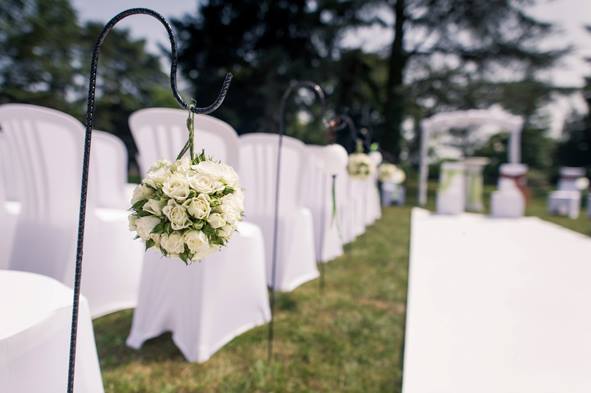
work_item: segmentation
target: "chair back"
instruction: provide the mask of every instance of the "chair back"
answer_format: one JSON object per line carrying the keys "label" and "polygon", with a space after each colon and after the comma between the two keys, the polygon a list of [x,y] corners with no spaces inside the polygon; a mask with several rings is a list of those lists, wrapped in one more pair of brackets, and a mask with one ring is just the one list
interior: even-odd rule
{"label": "chair back", "polygon": [[13,153],[10,157],[10,171],[18,176],[20,189],[21,217],[29,219],[51,222],[59,222],[76,217],[79,205],[83,148],[84,127],[77,119],[56,110],[25,104],[8,104],[0,107],[0,124],[8,142],[9,149]]}
{"label": "chair back", "polygon": [[93,130],[93,137],[91,159],[89,185],[90,192],[93,196],[97,205],[103,207],[123,208],[122,204],[128,177],[127,171],[128,155],[126,147],[122,140],[116,136],[110,133],[98,130]]}
{"label": "chair back", "polygon": [[[273,215],[275,202],[276,177],[278,145],[278,135],[267,133],[251,133],[240,136],[240,176],[242,185],[245,190],[245,211],[247,215]],[[302,206],[302,189],[302,174],[304,170],[305,145],[298,140],[284,135],[282,146],[282,157],[280,177],[279,205],[281,213],[292,211]]]}
{"label": "chair back", "polygon": [[[139,151],[138,160],[142,174],[145,175],[147,171],[155,161],[162,159],[174,161],[188,139],[188,132],[186,128],[187,111],[181,109],[163,108],[150,108],[137,111],[130,116],[129,123],[131,131]],[[227,123],[214,117],[206,115],[195,115],[195,152],[199,153],[203,148],[213,158],[224,162],[238,170],[239,160],[238,156],[239,150],[239,141],[236,131]]]}

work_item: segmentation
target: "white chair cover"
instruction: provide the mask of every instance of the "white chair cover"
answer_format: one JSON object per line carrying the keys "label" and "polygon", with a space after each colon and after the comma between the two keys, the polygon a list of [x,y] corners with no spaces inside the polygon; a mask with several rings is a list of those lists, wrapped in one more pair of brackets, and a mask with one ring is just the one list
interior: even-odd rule
{"label": "white chair cover", "polygon": [[[332,190],[333,186],[332,174],[327,173],[324,163],[325,158],[324,154],[325,150],[324,146],[306,146],[307,154],[307,164],[306,175],[304,178],[304,205],[311,210],[314,222],[315,248],[315,252],[318,262],[327,262],[343,254],[342,242],[339,233],[338,222],[338,211],[337,206],[333,206]],[[336,178],[335,179],[335,203],[338,204],[338,196]],[[335,209],[334,215],[333,208]]]}
{"label": "white chair cover", "polygon": [[127,149],[121,139],[110,133],[97,130],[93,130],[92,150],[89,180],[89,191],[93,196],[96,206],[100,207],[120,209],[128,209],[130,206],[130,201],[135,185],[127,183],[128,173],[127,169],[128,157]]}
{"label": "white chair cover", "polygon": [[562,167],[560,170],[560,178],[558,184],[558,190],[551,193],[548,199],[548,208],[550,213],[568,216],[571,218],[576,219],[580,212],[581,199],[582,195],[576,184],[577,179],[585,176],[585,172],[584,168],[576,167]]}
{"label": "white chair cover", "polygon": [[[312,216],[309,209],[303,207],[302,201],[303,185],[305,145],[292,137],[283,137],[278,229],[278,239],[275,290],[290,291],[304,283],[319,276],[315,261],[314,230]],[[267,281],[272,287],[272,257],[277,153],[278,149],[278,135],[274,134],[253,133],[244,135],[240,139],[240,171],[242,184],[245,189],[245,213],[247,218],[261,227],[265,241],[267,265]]]}
{"label": "white chair cover", "polygon": [[439,182],[439,187],[436,202],[436,209],[438,214],[459,214],[464,211],[465,201],[464,170],[464,164],[457,162],[446,162],[441,165],[441,170]]}
{"label": "white chair cover", "polygon": [[9,210],[8,203],[6,197],[6,190],[9,186],[7,178],[3,176],[8,174],[10,161],[6,158],[9,151],[8,143],[4,134],[0,132],[0,177],[0,204],[0,269],[8,269],[10,255],[12,251],[13,240],[18,214],[11,213]]}
{"label": "white chair cover", "polygon": [[[49,276],[69,286],[73,283],[78,212],[79,208],[80,186],[84,128],[81,123],[70,116],[54,110],[30,105],[10,104],[0,107],[0,122],[14,152],[15,169],[22,180],[21,202],[22,206],[9,265],[10,269],[28,271]],[[93,195],[89,195],[86,222],[82,292],[88,300],[91,312],[94,317],[135,305],[139,281],[143,246],[134,240],[128,229],[126,210],[94,209]]]}
{"label": "white chair cover", "polygon": [[353,241],[357,237],[365,232],[366,220],[366,203],[365,186],[364,181],[353,178],[349,176],[347,178],[347,195],[349,200],[347,213],[349,222],[347,226],[348,230],[346,237],[347,242]]}
{"label": "white chair cover", "polygon": [[[171,331],[175,343],[189,361],[204,362],[222,346],[244,331],[270,320],[270,312],[266,287],[263,237],[259,228],[243,221],[234,237],[221,252],[210,256],[200,263],[186,267],[181,260],[162,257],[155,251],[150,251],[145,255],[138,305],[134,313],[132,328],[127,342],[129,346],[137,349],[148,339],[157,336],[166,331]],[[175,109],[155,108],[137,111],[130,116],[130,127],[139,150],[140,166],[144,174],[155,160],[163,159],[174,160],[186,141],[187,137],[186,123],[187,111]],[[196,115],[195,120],[195,137],[196,147],[205,149],[206,153],[237,168],[238,138],[233,128],[226,123],[210,116]]]}
{"label": "white chair cover", "polygon": [[[2,318],[0,324],[0,392],[23,393],[35,392],[52,393],[62,393],[66,391],[72,305],[72,291],[53,279],[31,273],[11,271],[0,271],[0,314]],[[83,296],[80,300],[75,381],[75,393],[103,393],[103,388],[88,305]]]}
{"label": "white chair cover", "polygon": [[517,177],[525,177],[527,173],[527,166],[520,164],[503,164],[500,168],[500,177],[498,183],[498,190],[494,192],[491,197],[491,216],[501,218],[514,218],[523,217],[525,210],[525,197],[517,185]]}

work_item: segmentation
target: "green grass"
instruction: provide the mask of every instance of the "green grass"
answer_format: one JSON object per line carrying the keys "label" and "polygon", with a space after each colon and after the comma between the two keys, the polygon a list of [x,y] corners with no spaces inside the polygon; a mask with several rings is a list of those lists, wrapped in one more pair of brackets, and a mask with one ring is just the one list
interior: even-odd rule
{"label": "green grass", "polygon": [[279,295],[276,322],[275,358],[272,363],[267,362],[266,326],[252,330],[232,341],[204,364],[187,363],[174,345],[168,334],[150,341],[139,351],[131,350],[124,345],[130,327],[132,311],[119,312],[94,321],[95,332],[106,392],[120,393],[141,392],[242,392],[399,392],[401,385],[401,356],[404,327],[410,217],[410,208],[386,208],[383,218],[358,239],[347,247],[347,254],[325,265],[325,289],[320,293],[318,280],[306,284],[291,293]]}
{"label": "green grass", "polygon": [[[157,392],[401,392],[401,356],[403,343],[409,236],[410,232],[410,207],[386,209],[382,218],[362,236],[347,247],[347,254],[325,265],[326,286],[321,294],[318,280],[306,284],[291,293],[279,295],[276,323],[275,361],[267,363],[266,326],[255,329],[233,340],[204,364],[192,364],[185,361],[167,334],[146,343],[140,351],[129,350],[125,344],[131,321],[132,311],[119,312],[96,320],[94,326],[106,393]],[[527,214],[534,215],[591,236],[591,222],[583,211],[577,220],[547,215],[545,195],[539,193],[529,204]],[[410,189],[408,202],[413,203],[415,191]],[[487,186],[485,200],[489,201],[492,188]],[[434,199],[431,194],[428,208],[432,208]]]}

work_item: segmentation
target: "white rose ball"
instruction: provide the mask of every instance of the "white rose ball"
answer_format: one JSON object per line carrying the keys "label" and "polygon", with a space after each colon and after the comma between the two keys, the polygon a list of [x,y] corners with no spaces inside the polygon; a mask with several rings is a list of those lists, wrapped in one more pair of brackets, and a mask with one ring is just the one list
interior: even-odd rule
{"label": "white rose ball", "polygon": [[162,208],[164,205],[164,203],[160,201],[154,199],[150,199],[143,205],[143,209],[146,213],[147,212],[156,216],[161,216],[162,214]]}
{"label": "white rose ball", "polygon": [[184,244],[183,236],[177,233],[171,233],[170,235],[162,234],[160,238],[160,244],[161,248],[165,250],[170,256],[177,256],[184,252],[185,242]]}
{"label": "white rose ball", "polygon": [[141,184],[136,187],[135,188],[132,195],[131,204],[132,206],[139,201],[149,199],[150,196],[154,193],[153,189],[145,185]]}
{"label": "white rose ball", "polygon": [[179,204],[174,200],[170,199],[167,204],[162,210],[162,213],[168,218],[171,223],[172,230],[181,230],[190,226],[191,222],[187,213],[187,212],[183,206]]}
{"label": "white rose ball", "polygon": [[138,235],[142,240],[147,241],[150,237],[150,235],[155,226],[159,224],[161,220],[157,217],[151,216],[145,216],[139,218],[135,221],[136,229]]}
{"label": "white rose ball", "polygon": [[377,151],[373,151],[369,153],[369,157],[376,168],[381,162],[382,162],[383,158],[381,153]]}
{"label": "white rose ball", "polygon": [[207,222],[215,229],[223,227],[226,223],[221,214],[217,213],[213,213],[208,217]]}
{"label": "white rose ball", "polygon": [[180,174],[176,174],[171,176],[164,182],[162,190],[163,190],[164,194],[179,201],[183,201],[187,199],[189,195],[190,191],[189,183],[186,177]]}
{"label": "white rose ball", "polygon": [[211,211],[210,201],[206,194],[200,194],[197,198],[193,198],[186,201],[183,205],[186,209],[188,213],[192,216],[197,219],[204,219],[208,217]]}

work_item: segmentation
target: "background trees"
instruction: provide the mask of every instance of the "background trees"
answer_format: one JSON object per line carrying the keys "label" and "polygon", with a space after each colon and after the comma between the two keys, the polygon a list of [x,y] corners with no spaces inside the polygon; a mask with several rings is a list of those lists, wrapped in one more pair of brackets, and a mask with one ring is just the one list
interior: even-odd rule
{"label": "background trees", "polygon": [[[234,126],[239,132],[274,131],[280,96],[291,79],[319,80],[329,93],[330,105],[336,111],[349,114],[360,127],[368,128],[391,159],[413,162],[418,144],[418,124],[421,119],[442,110],[482,108],[498,103],[510,111],[525,117],[523,155],[527,164],[542,170],[548,169],[554,141],[547,136],[548,118],[541,109],[558,94],[569,93],[573,90],[551,85],[540,72],[555,66],[569,48],[542,49],[540,43],[556,31],[553,26],[530,16],[527,10],[536,0],[297,0],[205,0],[196,3],[196,11],[173,20],[179,43],[180,69],[189,93],[205,103],[213,99],[226,72],[231,71],[235,77],[226,102],[216,114]],[[69,0],[4,0],[0,8],[0,102],[27,102],[58,108],[82,119],[91,47],[103,23],[79,23]],[[116,29],[104,43],[99,70],[97,127],[117,134],[126,142],[133,156],[135,150],[127,126],[128,114],[143,106],[176,106],[169,93],[161,56],[148,52],[144,41],[132,38],[127,30]],[[309,111],[295,110],[312,103],[312,97],[302,96],[290,107],[289,133],[309,142],[321,142],[314,104]],[[586,120],[568,122],[568,135],[556,155],[560,162],[574,162],[572,150],[591,142],[588,132],[577,131]],[[384,44],[370,47],[353,44],[351,38],[359,27],[374,27],[376,41]]]}

